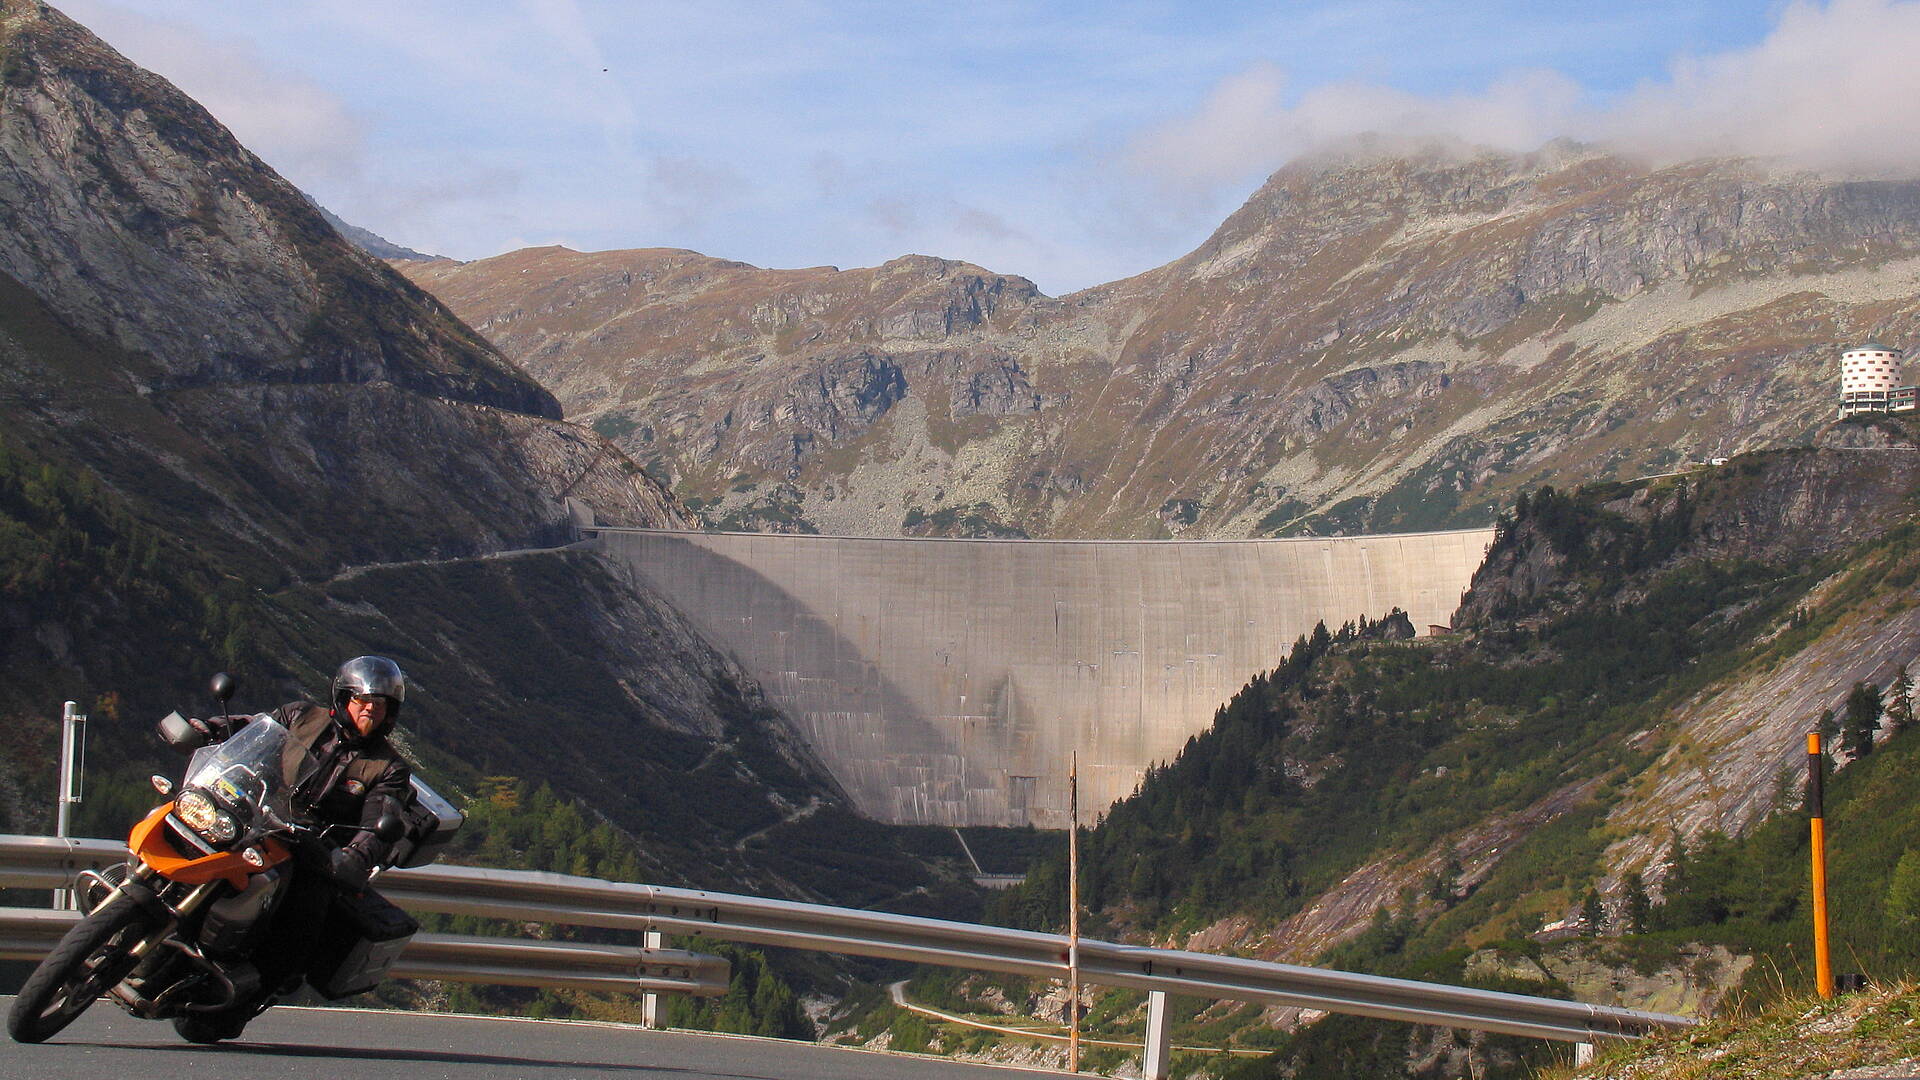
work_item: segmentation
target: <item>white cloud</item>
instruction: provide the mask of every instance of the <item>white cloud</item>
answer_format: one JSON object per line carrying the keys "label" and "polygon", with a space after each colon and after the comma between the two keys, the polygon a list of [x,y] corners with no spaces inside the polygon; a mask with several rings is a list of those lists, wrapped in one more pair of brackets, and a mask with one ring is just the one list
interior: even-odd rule
{"label": "white cloud", "polygon": [[609,77],[612,66],[577,0],[520,0],[523,13],[560,48],[562,64],[554,69],[552,56],[546,61],[550,69],[571,73],[571,77],[563,80],[562,91],[577,114],[592,117],[601,126],[608,149],[617,155],[631,151],[637,122],[636,113],[615,79]]}
{"label": "white cloud", "polygon": [[273,71],[259,52],[244,40],[219,38],[103,0],[66,0],[62,9],[142,67],[161,73],[220,120],[247,147],[279,171],[305,184],[356,179],[364,166],[365,127],[340,98],[312,80]]}
{"label": "white cloud", "polygon": [[920,225],[915,201],[898,197],[878,197],[869,201],[865,208],[865,219],[892,238],[910,236]]}
{"label": "white cloud", "polygon": [[1272,64],[1256,64],[1218,83],[1196,110],[1135,135],[1121,155],[1122,163],[1172,193],[1203,203],[1320,146],[1369,131],[1389,135],[1450,137],[1511,151],[1533,150],[1556,135],[1592,140],[1667,159],[1736,154],[1775,157],[1809,167],[1864,172],[1914,172],[1920,165],[1920,63],[1920,3],[1913,0],[1834,0],[1827,4],[1803,1],[1784,8],[1770,33],[1754,47],[1674,60],[1667,75],[1609,104],[1598,104],[1569,76],[1542,70],[1509,73],[1477,92],[1440,96],[1415,95],[1377,84],[1355,82],[1318,86],[1288,101],[1286,73]]}
{"label": "white cloud", "polygon": [[1779,157],[1816,168],[1873,173],[1907,173],[1920,167],[1920,63],[1920,3],[1885,0],[1835,0],[1830,4],[1796,3],[1784,10],[1773,33],[1750,49],[1676,61],[1667,82],[1643,87],[1595,124],[1592,134],[1672,158],[1731,153]]}
{"label": "white cloud", "polygon": [[996,213],[975,207],[957,206],[953,227],[959,233],[987,242],[1032,241],[1030,237],[1023,231],[1009,223],[1007,219]]}
{"label": "white cloud", "polygon": [[107,0],[65,0],[65,12],[142,67],[162,75],[204,107],[267,164],[349,222],[367,226],[397,242],[435,253],[485,254],[468,239],[472,220],[484,218],[527,188],[521,170],[463,153],[439,160],[439,168],[396,174],[373,148],[380,117],[367,118],[339,94],[308,77],[281,70],[249,39],[213,31],[199,23],[176,22]]}
{"label": "white cloud", "polygon": [[[691,5],[659,0],[290,0],[243,6],[223,0],[63,0],[72,15],[200,100],[252,149],[345,218],[419,249],[476,258],[526,238],[562,235],[587,246],[686,246],[763,265],[866,264],[909,250],[964,258],[1063,290],[1159,264],[1189,248],[1269,172],[1318,146],[1367,132],[1448,137],[1523,152],[1562,134],[1665,156],[1739,152],[1782,155],[1821,166],[1884,171],[1920,166],[1920,64],[1920,0],[1804,0],[1776,9],[1770,30],[1750,12],[1714,4],[1700,13],[1654,0],[1627,0],[1597,8],[1486,2],[1444,6],[1410,0],[1303,0],[1285,5],[1035,5],[985,0],[969,12],[995,36],[954,39],[949,5],[768,0]],[[1625,91],[1627,72],[1654,72],[1670,50],[1685,51],[1658,77]]]}
{"label": "white cloud", "polygon": [[1259,64],[1221,82],[1193,115],[1152,129],[1133,140],[1121,155],[1125,166],[1152,179],[1179,212],[1212,212],[1215,195],[1223,188],[1239,188],[1305,152],[1364,133],[1406,137],[1449,137],[1515,151],[1531,150],[1566,132],[1569,120],[1580,115],[1582,91],[1571,79],[1549,70],[1512,73],[1482,92],[1438,97],[1421,96],[1374,84],[1344,83],[1315,88],[1291,104],[1285,103],[1286,75],[1274,65]]}
{"label": "white cloud", "polygon": [[751,193],[752,186],[745,178],[724,164],[683,156],[659,156],[650,163],[644,188],[648,207],[665,223],[678,230],[697,226]]}

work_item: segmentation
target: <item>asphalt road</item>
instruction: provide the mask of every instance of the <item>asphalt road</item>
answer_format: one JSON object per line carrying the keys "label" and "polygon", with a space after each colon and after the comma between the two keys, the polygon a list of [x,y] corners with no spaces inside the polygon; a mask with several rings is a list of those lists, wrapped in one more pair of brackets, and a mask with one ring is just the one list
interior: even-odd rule
{"label": "asphalt road", "polygon": [[0,1076],[22,1080],[75,1080],[155,1074],[209,1080],[308,1080],[315,1077],[352,1077],[356,1080],[477,1080],[602,1078],[703,1080],[1015,1080],[1062,1075],[772,1040],[703,1036],[600,1024],[491,1019],[358,1010],[277,1008],[254,1021],[241,1041],[208,1049],[179,1041],[168,1023],[138,1020],[102,1001],[49,1043],[26,1047],[0,1036]]}

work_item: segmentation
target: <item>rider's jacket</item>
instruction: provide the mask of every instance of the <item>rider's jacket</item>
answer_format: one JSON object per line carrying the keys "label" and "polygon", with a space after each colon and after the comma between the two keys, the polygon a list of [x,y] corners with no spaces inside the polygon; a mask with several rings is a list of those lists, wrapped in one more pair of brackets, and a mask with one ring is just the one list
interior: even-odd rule
{"label": "rider's jacket", "polygon": [[[403,811],[411,791],[409,766],[387,739],[384,729],[364,738],[343,721],[336,721],[325,706],[302,700],[282,705],[270,715],[289,731],[292,740],[310,753],[319,767],[291,793],[297,807],[323,823],[353,827],[360,832],[344,844],[362,852],[369,866],[385,865],[392,846],[372,834],[384,810]],[[228,738],[251,718],[245,715],[213,716],[204,722],[194,721],[216,742]]]}
{"label": "rider's jacket", "polygon": [[410,791],[410,768],[386,738],[384,730],[364,737],[332,718],[327,707],[303,700],[283,705],[272,714],[287,729],[293,739],[308,749],[320,768],[292,793],[297,803],[310,808],[315,817],[327,823],[357,827],[362,830],[349,844],[361,851],[374,866],[384,864],[391,847],[370,833],[385,809],[401,810]]}

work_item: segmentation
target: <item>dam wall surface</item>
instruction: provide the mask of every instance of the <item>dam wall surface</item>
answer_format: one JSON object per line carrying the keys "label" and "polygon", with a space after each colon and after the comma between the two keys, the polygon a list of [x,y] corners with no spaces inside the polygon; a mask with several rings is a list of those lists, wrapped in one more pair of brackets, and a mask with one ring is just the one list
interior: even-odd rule
{"label": "dam wall surface", "polygon": [[1330,627],[1405,609],[1418,629],[1448,622],[1492,538],[1492,530],[1327,538],[1227,541],[1033,541],[860,538],[594,529],[605,553],[623,560],[760,680],[771,701],[790,717],[864,814],[900,824],[1067,826],[1069,752],[1079,754],[1080,806],[1085,822],[1134,790],[1148,766],[1171,759],[1254,674],[1277,667],[1296,639],[1324,620]]}

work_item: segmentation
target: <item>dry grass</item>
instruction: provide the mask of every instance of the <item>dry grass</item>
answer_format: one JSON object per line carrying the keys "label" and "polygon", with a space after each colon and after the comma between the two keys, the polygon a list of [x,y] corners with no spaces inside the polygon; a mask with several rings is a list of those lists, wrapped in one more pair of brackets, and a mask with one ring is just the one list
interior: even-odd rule
{"label": "dry grass", "polygon": [[1578,1071],[1562,1065],[1540,1072],[1536,1080],[1856,1080],[1920,1076],[1920,988],[1903,981],[1824,1001],[1809,997],[1786,998],[1757,1013],[1728,1015],[1687,1033],[1604,1049],[1595,1063]]}

